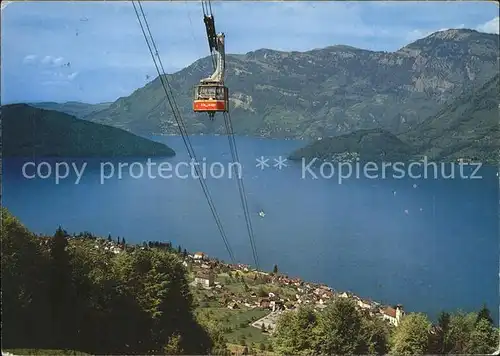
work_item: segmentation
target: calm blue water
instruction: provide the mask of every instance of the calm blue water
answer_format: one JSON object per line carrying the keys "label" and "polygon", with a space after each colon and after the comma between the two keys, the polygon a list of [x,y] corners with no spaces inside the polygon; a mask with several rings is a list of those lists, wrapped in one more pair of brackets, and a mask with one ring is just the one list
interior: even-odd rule
{"label": "calm blue water", "polygon": [[[498,264],[499,256],[498,229],[498,180],[496,168],[483,168],[479,173],[483,179],[393,179],[389,176],[384,179],[350,178],[338,184],[338,174],[329,179],[321,178],[314,180],[308,175],[303,180],[301,162],[290,164],[281,170],[272,167],[274,157],[286,156],[305,142],[241,138],[237,140],[242,169],[261,267],[270,270],[275,263],[281,271],[308,280],[326,283],[338,290],[349,290],[360,296],[391,304],[402,303],[407,311],[426,311],[432,318],[441,309],[478,309],[485,301],[498,319]],[[127,167],[122,169],[121,180],[118,174],[118,161],[107,164],[102,172],[98,161],[89,161],[78,185],[74,171],[56,185],[54,173],[47,179],[25,179],[22,175],[22,161],[9,159],[4,162],[3,203],[31,229],[37,232],[52,234],[59,224],[71,232],[88,231],[103,235],[124,236],[128,242],[141,242],[145,240],[169,240],[192,251],[199,250],[226,260],[228,256],[197,179],[159,178],[157,165],[148,177],[146,159],[141,159],[145,172],[142,178],[131,177]],[[208,185],[236,259],[251,265],[253,261],[235,179],[228,179],[228,166],[231,158],[227,137],[191,137],[199,161],[224,163],[226,172],[223,179],[208,179]],[[155,138],[163,140],[177,151],[177,157],[153,160],[156,164],[166,161],[173,165],[189,160],[181,139],[177,137]],[[256,167],[256,157],[270,158],[271,167],[262,170]],[[110,176],[112,164],[114,168],[114,177],[101,182],[101,174]],[[137,163],[131,174],[136,176],[141,172]],[[190,173],[187,167],[181,167],[180,174]],[[267,214],[263,219],[257,213],[262,209]],[[72,161],[80,169],[84,161]],[[33,167],[28,167],[27,174],[33,174]],[[53,170],[57,161],[51,160]]]}

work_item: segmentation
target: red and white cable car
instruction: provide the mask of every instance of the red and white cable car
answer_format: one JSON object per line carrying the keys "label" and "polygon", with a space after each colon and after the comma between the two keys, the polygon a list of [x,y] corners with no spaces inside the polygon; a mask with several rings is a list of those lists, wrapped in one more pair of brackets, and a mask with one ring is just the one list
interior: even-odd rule
{"label": "red and white cable car", "polygon": [[199,85],[194,88],[193,112],[208,113],[210,118],[214,118],[215,113],[220,112],[229,112],[229,97],[228,88],[224,86],[225,57],[224,44],[225,37],[223,33],[216,35],[216,43],[214,46],[217,56],[217,63],[215,71],[211,77],[201,80]]}
{"label": "red and white cable car", "polygon": [[204,112],[216,114],[214,113],[218,112],[228,112],[229,106],[229,101],[228,88],[218,83],[204,83],[196,86],[194,94],[193,109],[196,112]]}

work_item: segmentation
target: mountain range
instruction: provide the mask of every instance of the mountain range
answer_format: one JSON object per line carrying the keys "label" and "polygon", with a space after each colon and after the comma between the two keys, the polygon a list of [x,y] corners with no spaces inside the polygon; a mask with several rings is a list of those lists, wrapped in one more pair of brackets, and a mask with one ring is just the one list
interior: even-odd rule
{"label": "mountain range", "polygon": [[91,104],[73,101],[63,103],[49,102],[44,102],[28,103],[30,106],[42,109],[60,111],[79,118],[83,118],[95,112],[103,110],[107,108],[112,104],[111,102],[107,103]]}
{"label": "mountain range", "polygon": [[[235,133],[241,135],[314,139],[347,133],[359,129],[382,128],[394,133],[403,132],[419,124],[429,117],[438,113],[441,107],[465,90],[478,88],[498,73],[499,35],[461,29],[437,32],[406,46],[395,52],[375,52],[342,45],[302,52],[285,52],[263,49],[241,55],[227,55],[227,68],[226,85],[230,90],[231,116]],[[91,121],[108,124],[141,134],[179,134],[159,78],[156,79],[126,97],[119,98],[106,109],[86,116]],[[207,57],[168,77],[180,111],[191,134],[225,133],[222,117],[212,123],[205,114],[192,113],[193,88],[203,78],[211,73],[211,60]]]}

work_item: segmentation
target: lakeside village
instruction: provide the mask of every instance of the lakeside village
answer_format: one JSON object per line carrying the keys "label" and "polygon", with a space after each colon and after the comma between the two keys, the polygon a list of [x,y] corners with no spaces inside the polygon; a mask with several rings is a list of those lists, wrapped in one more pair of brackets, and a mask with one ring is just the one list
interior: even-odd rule
{"label": "lakeside village", "polygon": [[[229,311],[249,311],[250,318],[245,321],[249,323],[239,327],[251,327],[259,330],[254,331],[272,334],[280,314],[286,311],[295,310],[302,305],[311,305],[317,310],[325,308],[329,301],[335,297],[350,298],[354,300],[359,309],[363,310],[373,316],[378,316],[397,327],[405,314],[402,305],[389,306],[361,298],[351,293],[345,292],[338,292],[323,284],[306,282],[298,278],[291,278],[280,273],[276,264],[273,272],[267,272],[259,271],[247,265],[225,263],[202,252],[191,254],[179,246],[176,252],[182,257],[184,266],[189,272],[188,276],[199,310],[219,310],[223,308]],[[130,251],[140,246],[126,245],[124,240],[120,243],[112,241],[110,236],[107,241],[102,239],[95,240],[94,248],[107,250],[116,254],[121,253],[125,250]],[[173,250],[171,243],[157,242],[144,243],[140,248],[164,248]]]}
{"label": "lakeside village", "polygon": [[[277,268],[271,273],[259,271],[243,264],[230,264],[222,262],[216,259],[212,259],[202,252],[198,252],[194,254],[188,254],[183,263],[194,276],[191,286],[198,288],[202,288],[208,291],[207,295],[229,309],[237,309],[246,308],[267,310],[269,314],[253,323],[252,326],[272,333],[275,328],[275,324],[280,314],[288,310],[295,310],[302,305],[311,305],[318,310],[325,308],[329,300],[335,297],[350,298],[354,300],[359,308],[366,311],[372,316],[377,315],[397,327],[404,315],[403,305],[386,306],[374,301],[364,299],[347,292],[338,292],[323,284],[306,282],[298,278],[292,278],[278,273]],[[243,293],[235,293],[231,285],[235,283],[228,279],[231,275],[242,284]],[[261,285],[257,292],[248,286],[252,284]],[[256,283],[251,283],[252,279]]]}

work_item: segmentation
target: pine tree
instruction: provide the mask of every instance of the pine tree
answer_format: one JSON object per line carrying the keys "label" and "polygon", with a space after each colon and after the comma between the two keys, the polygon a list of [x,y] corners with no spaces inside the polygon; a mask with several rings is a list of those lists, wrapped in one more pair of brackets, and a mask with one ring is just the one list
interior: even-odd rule
{"label": "pine tree", "polygon": [[273,270],[273,272],[274,274],[278,274],[278,267],[275,263]]}
{"label": "pine tree", "polygon": [[111,234],[108,234],[108,242],[111,242],[112,240]]}
{"label": "pine tree", "polygon": [[178,254],[180,255],[182,251],[182,249],[180,245],[179,244],[177,251]]}
{"label": "pine tree", "polygon": [[482,319],[486,320],[489,324],[493,326],[494,323],[489,309],[487,307],[485,303],[478,313],[477,319],[476,320],[476,324]]}
{"label": "pine tree", "polygon": [[50,282],[50,298],[54,333],[58,339],[57,342],[62,344],[67,336],[65,326],[67,319],[71,318],[71,309],[68,303],[72,300],[71,289],[71,266],[69,256],[67,249],[68,244],[66,231],[59,227],[51,240],[50,249],[51,269]]}

